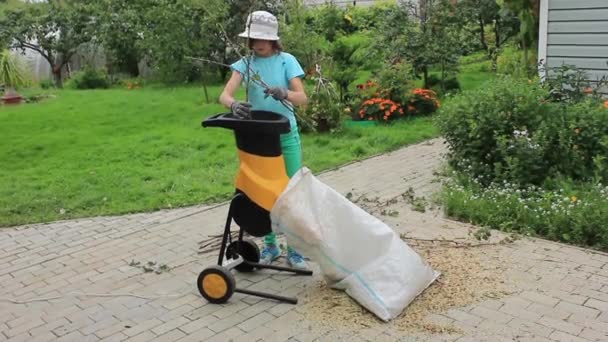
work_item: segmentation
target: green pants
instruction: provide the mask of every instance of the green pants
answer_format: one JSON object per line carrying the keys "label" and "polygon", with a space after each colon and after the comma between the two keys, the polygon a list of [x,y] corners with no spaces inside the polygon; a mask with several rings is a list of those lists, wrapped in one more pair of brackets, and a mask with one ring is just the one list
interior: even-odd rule
{"label": "green pants", "polygon": [[[286,134],[281,134],[281,145],[287,173],[288,177],[291,178],[302,166],[302,157],[300,136],[297,130]],[[264,237],[264,243],[268,245],[269,244],[276,245],[276,232],[272,232]]]}

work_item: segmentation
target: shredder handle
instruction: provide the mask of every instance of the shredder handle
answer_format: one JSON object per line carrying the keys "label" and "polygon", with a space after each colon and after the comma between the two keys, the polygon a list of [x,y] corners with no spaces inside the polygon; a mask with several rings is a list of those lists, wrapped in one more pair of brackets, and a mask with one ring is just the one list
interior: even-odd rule
{"label": "shredder handle", "polygon": [[[228,114],[232,114],[229,112],[227,113],[219,113],[215,115],[211,116],[206,119],[202,121],[202,126],[205,127],[212,127],[215,125],[211,124],[217,119]],[[236,118],[235,119],[236,121]]]}
{"label": "shredder handle", "polygon": [[202,127],[220,127],[237,131],[243,131],[260,133],[265,134],[282,134],[289,133],[291,130],[289,119],[286,117],[277,113],[266,111],[252,111],[252,119],[242,119],[235,117],[233,113],[229,112],[216,114],[202,121]]}

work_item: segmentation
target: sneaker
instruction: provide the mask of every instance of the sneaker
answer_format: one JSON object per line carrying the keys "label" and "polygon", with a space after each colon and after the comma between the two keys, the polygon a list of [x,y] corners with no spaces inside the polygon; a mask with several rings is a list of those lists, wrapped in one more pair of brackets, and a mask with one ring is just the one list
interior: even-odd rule
{"label": "sneaker", "polygon": [[278,258],[281,254],[281,251],[279,247],[275,245],[265,245],[262,251],[261,250],[261,255],[259,263],[263,265],[268,265]]}
{"label": "sneaker", "polygon": [[287,260],[288,262],[293,268],[298,269],[306,270],[308,269],[308,265],[306,261],[305,262],[304,257],[294,250],[290,249],[289,248],[287,255]]}

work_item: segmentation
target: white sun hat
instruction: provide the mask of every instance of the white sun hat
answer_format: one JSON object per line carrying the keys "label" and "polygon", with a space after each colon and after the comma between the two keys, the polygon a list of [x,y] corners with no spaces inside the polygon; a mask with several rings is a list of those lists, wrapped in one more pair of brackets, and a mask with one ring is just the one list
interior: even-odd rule
{"label": "white sun hat", "polygon": [[267,11],[255,11],[249,15],[247,19],[245,31],[239,34],[239,37],[264,40],[279,40],[278,31],[278,22],[276,17]]}

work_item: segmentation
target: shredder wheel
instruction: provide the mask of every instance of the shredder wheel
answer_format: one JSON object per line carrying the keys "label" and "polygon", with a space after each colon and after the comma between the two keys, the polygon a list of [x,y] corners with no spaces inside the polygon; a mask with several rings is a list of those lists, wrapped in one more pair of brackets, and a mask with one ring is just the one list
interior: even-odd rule
{"label": "shredder wheel", "polygon": [[[241,248],[239,253],[239,240],[233,242],[228,246],[226,254],[228,258],[235,259],[237,258],[237,254],[240,254],[245,260],[256,263],[260,262],[260,251],[258,246],[253,240],[249,239],[244,239],[243,238]],[[249,265],[245,263],[241,263],[234,268],[240,272],[252,272],[256,267]]]}
{"label": "shredder wheel", "polygon": [[202,296],[210,302],[216,304],[226,303],[233,294],[236,287],[234,275],[229,270],[221,266],[214,265],[206,268],[199,275],[197,282],[198,289]]}

